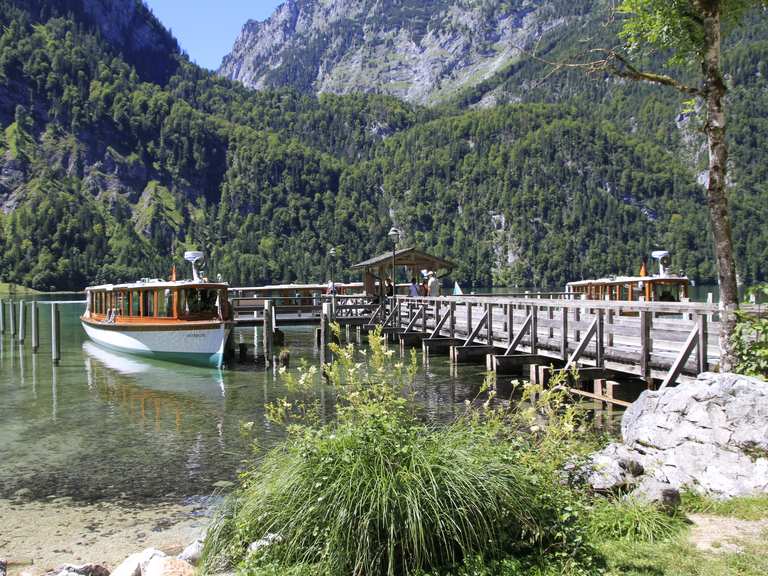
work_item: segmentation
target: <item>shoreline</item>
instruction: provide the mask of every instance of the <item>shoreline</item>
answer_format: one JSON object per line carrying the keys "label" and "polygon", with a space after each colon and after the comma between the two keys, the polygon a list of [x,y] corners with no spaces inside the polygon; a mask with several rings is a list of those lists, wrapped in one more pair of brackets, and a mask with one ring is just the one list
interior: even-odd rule
{"label": "shoreline", "polygon": [[203,534],[213,512],[215,500],[208,498],[197,498],[182,502],[136,503],[125,501],[104,501],[88,504],[76,502],[68,498],[57,498],[47,501],[29,501],[0,499],[0,516],[3,520],[3,529],[0,533],[0,557],[8,561],[8,576],[41,575],[65,563],[99,563],[112,570],[129,555],[141,549],[152,547],[171,555],[178,554],[191,542]]}

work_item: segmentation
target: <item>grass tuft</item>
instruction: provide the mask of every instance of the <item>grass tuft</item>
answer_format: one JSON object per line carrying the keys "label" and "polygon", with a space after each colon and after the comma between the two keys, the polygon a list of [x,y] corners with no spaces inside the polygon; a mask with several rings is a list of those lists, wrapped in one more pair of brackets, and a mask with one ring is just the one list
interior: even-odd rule
{"label": "grass tuft", "polygon": [[682,508],[687,512],[698,512],[721,516],[727,516],[745,520],[759,520],[768,518],[768,495],[761,495],[733,498],[726,500],[716,500],[691,492],[684,492],[682,496]]}
{"label": "grass tuft", "polygon": [[596,502],[589,515],[588,523],[590,535],[595,541],[606,540],[631,540],[637,542],[657,542],[667,540],[680,533],[685,524],[684,520],[677,516],[669,516],[655,505],[631,498],[621,499],[601,499]]}

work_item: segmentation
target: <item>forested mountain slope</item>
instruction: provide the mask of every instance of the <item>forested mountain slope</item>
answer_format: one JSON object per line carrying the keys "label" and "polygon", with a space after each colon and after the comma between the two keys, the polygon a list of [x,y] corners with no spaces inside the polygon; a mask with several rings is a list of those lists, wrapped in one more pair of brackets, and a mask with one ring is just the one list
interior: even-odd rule
{"label": "forested mountain slope", "polygon": [[[649,248],[663,246],[675,251],[676,265],[701,281],[714,278],[702,192],[696,184],[698,137],[684,117],[677,126],[667,120],[680,104],[661,93],[605,82],[595,89],[583,78],[584,94],[613,90],[590,105],[590,96],[501,105],[468,111],[474,97],[465,93],[466,104],[426,109],[383,95],[317,96],[288,88],[256,92],[190,65],[168,37],[167,65],[138,71],[130,40],[109,34],[83,9],[88,0],[65,12],[52,8],[60,3],[0,0],[0,279],[41,288],[81,288],[89,282],[166,276],[185,248],[201,248],[210,255],[208,271],[235,283],[324,280],[331,265],[327,250],[336,245],[342,255],[335,269],[390,247],[385,234],[394,221],[405,230],[407,241],[460,263],[457,279],[480,285],[518,283],[555,285],[584,276],[632,271]],[[747,281],[764,278],[768,245],[763,227],[766,201],[764,150],[768,112],[764,75],[754,73],[754,41],[732,68],[740,86],[734,92],[734,204],[740,272]],[[135,26],[134,0],[103,0]],[[141,12],[150,31],[159,26],[148,12]],[[502,80],[487,89],[501,94]],[[577,79],[553,79],[565,85]]]}

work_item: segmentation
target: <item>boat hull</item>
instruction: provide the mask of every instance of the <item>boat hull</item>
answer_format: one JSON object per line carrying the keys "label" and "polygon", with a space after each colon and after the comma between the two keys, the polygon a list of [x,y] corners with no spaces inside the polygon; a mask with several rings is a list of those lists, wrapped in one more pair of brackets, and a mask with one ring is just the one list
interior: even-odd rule
{"label": "boat hull", "polygon": [[201,366],[220,367],[223,361],[225,344],[231,330],[231,325],[227,323],[212,323],[205,327],[173,326],[154,328],[150,326],[110,325],[101,326],[97,323],[81,320],[82,326],[90,339],[101,346],[118,351],[157,359]]}

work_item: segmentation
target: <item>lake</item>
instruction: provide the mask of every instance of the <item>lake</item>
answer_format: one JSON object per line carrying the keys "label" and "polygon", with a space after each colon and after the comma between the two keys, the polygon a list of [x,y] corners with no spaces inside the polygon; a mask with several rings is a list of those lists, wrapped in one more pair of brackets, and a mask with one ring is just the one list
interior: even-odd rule
{"label": "lake", "polygon": [[[172,501],[208,495],[235,479],[251,452],[251,439],[241,434],[241,423],[254,422],[252,433],[261,448],[268,448],[282,437],[282,432],[265,419],[264,404],[288,394],[274,370],[249,365],[226,371],[149,360],[105,350],[88,341],[78,321],[82,304],[61,305],[62,358],[59,367],[52,366],[50,344],[50,306],[39,303],[41,340],[39,353],[32,355],[28,310],[27,341],[23,346],[11,339],[8,329],[0,342],[0,498],[22,495],[27,501],[66,497],[83,502],[107,500],[150,501]],[[446,357],[438,357],[418,372],[417,399],[429,419],[446,420],[463,410],[465,399],[474,398],[482,382],[484,366],[463,366],[452,370]],[[301,360],[317,364],[319,356],[313,342],[314,327],[285,327],[293,370]],[[254,330],[245,328],[236,330],[235,339],[252,343]],[[330,392],[322,395],[329,403]]]}

